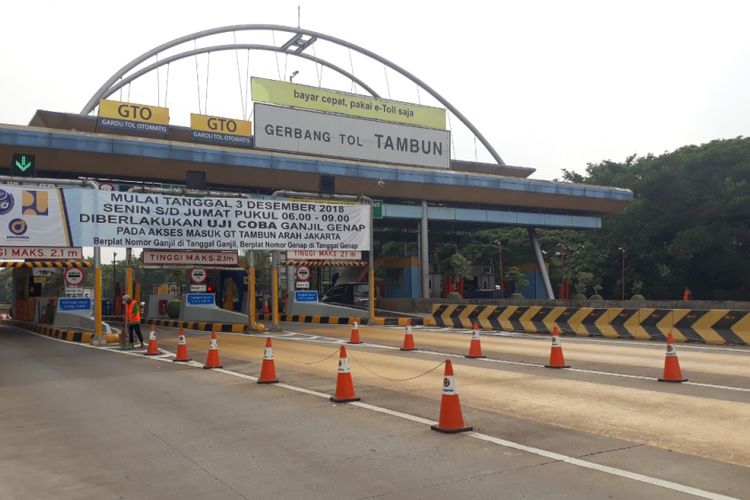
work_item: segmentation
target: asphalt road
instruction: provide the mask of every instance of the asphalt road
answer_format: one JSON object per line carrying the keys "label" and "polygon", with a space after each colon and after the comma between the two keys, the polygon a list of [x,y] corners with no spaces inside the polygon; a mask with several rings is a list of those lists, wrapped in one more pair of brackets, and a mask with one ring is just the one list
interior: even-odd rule
{"label": "asphalt road", "polygon": [[[224,370],[202,370],[209,335],[188,331],[189,349],[197,363],[187,366],[140,355],[67,343],[0,326],[0,498],[629,498],[750,497],[750,351],[743,349],[699,349],[677,346],[684,374],[699,385],[656,383],[663,361],[663,345],[563,340],[566,358],[577,371],[544,369],[549,339],[524,336],[482,336],[486,360],[466,360],[469,334],[414,329],[419,352],[399,352],[403,329],[362,327],[363,345],[350,346],[352,374],[361,404],[332,404],[326,397],[335,391],[337,348],[349,335],[348,327],[287,324],[287,332],[273,338],[280,385],[256,385],[254,378],[259,372],[265,337],[221,334],[218,339]],[[429,431],[429,424],[438,418],[443,360],[451,356],[467,424],[475,426],[475,433],[445,435]],[[174,353],[176,330],[159,329],[160,346]]]}

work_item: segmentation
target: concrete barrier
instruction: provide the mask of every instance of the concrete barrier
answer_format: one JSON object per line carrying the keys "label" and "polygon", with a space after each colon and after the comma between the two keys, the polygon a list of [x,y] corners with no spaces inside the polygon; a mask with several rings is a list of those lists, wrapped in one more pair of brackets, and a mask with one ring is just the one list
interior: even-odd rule
{"label": "concrete barrier", "polygon": [[[72,328],[87,331],[96,331],[96,323],[93,314],[93,301],[89,298],[57,298],[57,305],[53,321],[53,326],[57,328]],[[108,323],[102,322],[102,334],[112,334],[112,329]]]}
{"label": "concrete barrier", "polygon": [[550,333],[555,326],[564,334],[645,340],[663,341],[668,333],[672,332],[676,341],[712,344],[750,345],[750,311],[725,309],[693,309],[677,308],[667,309],[643,307],[564,307],[529,305],[433,304],[432,318],[438,326],[469,328],[476,322],[481,328],[530,333]]}
{"label": "concrete barrier", "polygon": [[184,296],[180,307],[179,320],[182,322],[200,322],[223,323],[233,323],[248,324],[248,316],[244,314],[219,308],[215,303],[215,295],[211,293],[189,293]]}

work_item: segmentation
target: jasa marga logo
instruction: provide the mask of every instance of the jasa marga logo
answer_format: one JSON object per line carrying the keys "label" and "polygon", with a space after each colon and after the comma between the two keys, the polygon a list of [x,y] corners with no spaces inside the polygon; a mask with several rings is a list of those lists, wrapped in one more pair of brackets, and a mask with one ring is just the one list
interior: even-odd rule
{"label": "jasa marga logo", "polygon": [[14,205],[14,199],[12,194],[4,190],[0,189],[0,216],[9,213],[12,209]]}

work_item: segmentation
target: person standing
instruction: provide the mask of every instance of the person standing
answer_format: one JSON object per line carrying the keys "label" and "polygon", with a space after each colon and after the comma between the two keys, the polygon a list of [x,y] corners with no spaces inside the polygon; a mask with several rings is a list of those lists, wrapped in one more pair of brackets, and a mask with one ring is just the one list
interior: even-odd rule
{"label": "person standing", "polygon": [[692,294],[691,290],[687,287],[686,286],[683,292],[683,301],[688,301],[692,299]]}
{"label": "person standing", "polygon": [[140,343],[140,348],[144,348],[144,343],[140,327],[141,318],[140,305],[135,301],[134,301],[130,295],[126,294],[122,296],[125,307],[125,313],[130,345],[132,346],[134,342],[133,334],[135,333]]}

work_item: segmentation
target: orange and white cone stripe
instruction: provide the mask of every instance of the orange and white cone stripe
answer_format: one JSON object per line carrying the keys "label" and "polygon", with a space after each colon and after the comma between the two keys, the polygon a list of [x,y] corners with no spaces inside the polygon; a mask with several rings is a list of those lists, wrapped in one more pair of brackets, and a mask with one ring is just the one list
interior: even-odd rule
{"label": "orange and white cone stripe", "polygon": [[456,433],[474,430],[473,427],[466,427],[464,421],[454,375],[451,361],[446,359],[443,381],[442,397],[441,401],[439,421],[437,425],[432,425],[430,429],[444,433]]}

